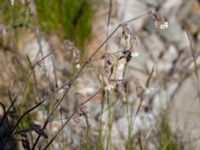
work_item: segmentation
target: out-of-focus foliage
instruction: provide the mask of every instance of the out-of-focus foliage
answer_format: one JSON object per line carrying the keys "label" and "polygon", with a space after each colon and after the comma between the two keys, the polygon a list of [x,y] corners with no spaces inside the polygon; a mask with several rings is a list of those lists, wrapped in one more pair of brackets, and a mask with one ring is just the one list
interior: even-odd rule
{"label": "out-of-focus foliage", "polygon": [[[56,33],[60,36],[71,40],[80,48],[84,46],[85,42],[87,41],[89,37],[91,32],[91,28],[92,16],[94,9],[93,5],[93,1],[89,0],[35,0],[36,10],[36,15],[40,26],[43,32],[52,33]],[[16,0],[13,6],[9,1],[0,0],[1,7],[0,22],[6,23],[6,25],[11,26],[15,26],[20,25],[24,27],[31,26],[31,22],[34,27],[34,22],[33,17],[30,13],[29,4],[26,0],[24,4],[23,4]]]}
{"label": "out-of-focus foliage", "polygon": [[36,0],[37,10],[39,21],[41,25],[43,30],[48,32],[51,31],[57,32],[66,38],[70,38],[70,39],[75,41],[75,44],[79,46],[79,47],[84,45],[84,43],[88,38],[90,34],[91,30],[91,22],[93,10],[92,5],[92,1],[90,0],[59,0],[55,1],[49,0]]}
{"label": "out-of-focus foliage", "polygon": [[160,142],[159,150],[176,150],[180,149],[179,148],[177,148],[181,146],[175,138],[173,132],[172,132],[167,119],[167,112],[162,118],[161,122],[160,133],[160,139],[159,144]]}

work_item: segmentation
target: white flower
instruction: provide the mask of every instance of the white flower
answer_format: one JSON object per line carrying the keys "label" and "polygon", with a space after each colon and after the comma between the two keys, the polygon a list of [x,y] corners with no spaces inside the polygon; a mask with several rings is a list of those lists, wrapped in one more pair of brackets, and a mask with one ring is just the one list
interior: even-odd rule
{"label": "white flower", "polygon": [[134,57],[138,57],[139,56],[139,52],[134,52],[134,54],[133,52],[131,56]]}
{"label": "white flower", "polygon": [[124,64],[120,63],[122,64],[119,64],[117,69],[120,71],[123,70],[124,66]]}
{"label": "white flower", "polygon": [[106,90],[104,91],[112,91],[110,90],[114,89],[114,85],[110,84],[106,85],[104,89]]}
{"label": "white flower", "polygon": [[160,28],[161,30],[166,29],[169,27],[169,23],[167,21],[165,22],[161,24],[160,23]]}
{"label": "white flower", "polygon": [[78,69],[80,69],[80,64],[76,64],[75,68],[76,67]]}
{"label": "white flower", "polygon": [[149,95],[151,93],[153,93],[151,92],[155,89],[151,87],[152,88],[146,88],[145,91],[145,95]]}

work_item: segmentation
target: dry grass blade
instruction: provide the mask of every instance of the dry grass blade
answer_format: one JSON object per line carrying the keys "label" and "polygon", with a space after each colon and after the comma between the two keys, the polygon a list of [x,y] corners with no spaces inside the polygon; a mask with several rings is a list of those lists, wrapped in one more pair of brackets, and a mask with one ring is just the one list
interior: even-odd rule
{"label": "dry grass blade", "polygon": [[153,76],[155,66],[154,68],[154,65],[150,73],[146,83],[146,87],[148,88],[151,80]]}
{"label": "dry grass blade", "polygon": [[38,88],[38,84],[35,72],[33,65],[29,57],[27,55],[26,57],[32,71],[34,83],[36,91],[36,92],[39,91]]}
{"label": "dry grass blade", "polygon": [[197,96],[199,99],[200,102],[200,82],[198,70],[198,65],[196,59],[197,59],[195,55],[196,55],[195,52],[194,45],[193,44],[192,37],[188,30],[187,29],[185,30],[189,41],[191,53],[193,58],[195,73],[197,80],[198,84],[197,82],[198,90]]}
{"label": "dry grass blade", "polygon": [[[108,37],[109,32],[109,28],[111,16],[112,10],[112,4],[113,4],[112,0],[109,0],[109,10],[108,15],[107,26],[106,37]],[[105,48],[107,52],[107,41],[106,43],[106,47],[105,45],[106,48]]]}
{"label": "dry grass blade", "polygon": [[[45,150],[49,148],[49,147],[59,134],[64,128],[73,117],[74,116],[76,112],[74,111],[69,117],[59,130],[56,134],[55,136],[54,134],[54,136],[50,141],[45,147],[43,150]],[[33,149],[33,148],[32,147],[32,149]]]}
{"label": "dry grass blade", "polygon": [[143,150],[142,140],[141,136],[141,132],[140,131],[138,137],[138,141],[140,149],[141,150]]}
{"label": "dry grass blade", "polygon": [[[145,97],[145,90],[144,88],[140,97],[140,102],[137,108],[134,119],[133,124],[135,123],[135,120],[139,112],[142,105],[142,103]],[[153,67],[150,74],[146,83],[146,88],[148,88],[154,72],[154,67]]]}
{"label": "dry grass blade", "polygon": [[109,3],[109,10],[108,15],[107,28],[109,26],[111,17],[112,9],[113,4],[112,6],[113,3],[112,0],[110,0]]}
{"label": "dry grass blade", "polygon": [[[74,116],[75,114],[76,116],[77,110],[76,108],[73,112],[65,122],[59,130],[50,141],[45,147],[44,150],[45,150],[49,147],[59,134],[64,128],[68,123]],[[96,92],[91,96],[84,102],[80,104],[78,104],[80,105],[76,107],[80,107],[84,105],[91,100],[101,91],[103,90],[101,89]],[[88,126],[88,121],[87,124]]]}

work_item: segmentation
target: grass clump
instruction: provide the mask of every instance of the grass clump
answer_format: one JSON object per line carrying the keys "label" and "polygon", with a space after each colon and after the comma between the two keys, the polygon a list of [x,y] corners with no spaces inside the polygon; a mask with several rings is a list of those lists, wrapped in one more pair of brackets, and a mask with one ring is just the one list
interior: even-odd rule
{"label": "grass clump", "polygon": [[48,32],[56,32],[65,38],[68,38],[74,41],[78,47],[82,47],[86,41],[89,37],[91,32],[91,25],[93,9],[93,4],[94,3],[89,0],[68,0],[62,1],[36,0],[37,12],[38,18],[41,25],[43,31]]}
{"label": "grass clump", "polygon": [[178,149],[179,144],[177,140],[175,138],[173,133],[172,132],[168,122],[167,114],[165,114],[162,118],[160,128],[160,136],[159,143],[160,147],[159,145],[159,150],[178,150],[179,148]]}
{"label": "grass clump", "polygon": [[[2,13],[0,16],[0,22],[3,22],[11,28],[24,27],[29,27],[31,28],[36,25],[34,19],[38,19],[37,20],[42,31],[48,33],[57,33],[60,37],[64,38],[69,39],[74,42],[77,47],[82,48],[90,36],[92,27],[92,19],[94,11],[94,2],[90,0],[68,0],[62,1],[36,0],[33,6],[31,6],[31,3],[26,2],[23,4],[18,1],[15,1],[14,5],[11,5],[10,1],[6,1],[0,0]],[[32,14],[31,9],[35,9],[36,14],[35,18]]]}

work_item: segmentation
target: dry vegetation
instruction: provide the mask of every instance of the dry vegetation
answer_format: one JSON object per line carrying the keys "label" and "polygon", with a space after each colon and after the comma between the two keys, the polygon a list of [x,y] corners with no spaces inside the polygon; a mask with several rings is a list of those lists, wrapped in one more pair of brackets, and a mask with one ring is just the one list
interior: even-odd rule
{"label": "dry vegetation", "polygon": [[[153,33],[161,34],[160,38],[167,43],[164,33],[168,32],[171,23],[161,14],[162,4],[147,11],[126,21],[120,22],[110,33],[114,8],[114,0],[108,0],[106,15],[107,20],[105,37],[92,52],[86,49],[91,45],[84,46],[89,40],[93,41],[97,39],[90,36],[94,11],[99,11],[97,5],[104,5],[94,0],[91,4],[86,0],[82,4],[77,0],[66,0],[66,2],[50,2],[35,0],[1,1],[0,48],[0,103],[1,107],[0,132],[0,149],[10,150],[17,149],[24,149],[28,150],[41,149],[83,149],[87,150],[94,149],[106,149],[149,150],[153,149],[166,150],[190,149],[193,145],[189,138],[183,140],[177,129],[175,131],[170,125],[170,110],[176,95],[189,77],[194,76],[196,83],[195,87],[196,99],[200,101],[199,72],[199,64],[197,59],[200,53],[197,49],[198,37],[194,34],[200,30],[198,29],[191,33],[191,29],[187,22],[183,21],[181,29],[188,42],[188,49],[182,49],[173,45],[173,41],[167,46],[168,52],[164,51],[152,52],[146,40],[148,34]],[[140,31],[133,31],[130,25],[141,19],[145,19]],[[147,59],[146,54],[150,59],[150,63],[141,67],[136,62]],[[114,41],[118,44],[116,49],[111,49],[108,43]],[[167,62],[172,55],[171,64]],[[138,51],[142,46],[145,50]],[[70,6],[69,11],[64,10]],[[21,17],[16,14],[23,14]],[[199,6],[199,2],[194,3]],[[63,40],[67,38],[71,40]]]}

